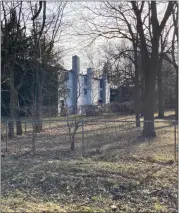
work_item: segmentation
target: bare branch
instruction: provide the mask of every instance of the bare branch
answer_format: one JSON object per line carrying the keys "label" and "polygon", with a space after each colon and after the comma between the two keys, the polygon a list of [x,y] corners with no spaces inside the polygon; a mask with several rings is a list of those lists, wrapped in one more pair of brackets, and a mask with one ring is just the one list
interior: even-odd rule
{"label": "bare branch", "polygon": [[[37,12],[36,11],[36,15],[35,13],[31,20],[34,21],[39,15],[42,9],[43,1],[39,1],[39,8]],[[45,4],[45,1],[44,2]]]}

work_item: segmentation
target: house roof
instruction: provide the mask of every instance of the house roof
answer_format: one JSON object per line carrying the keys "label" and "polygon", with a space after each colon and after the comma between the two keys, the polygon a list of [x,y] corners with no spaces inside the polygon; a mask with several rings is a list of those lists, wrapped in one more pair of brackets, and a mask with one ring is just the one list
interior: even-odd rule
{"label": "house roof", "polygon": [[59,69],[67,72],[69,72],[69,70],[62,68],[63,69]]}

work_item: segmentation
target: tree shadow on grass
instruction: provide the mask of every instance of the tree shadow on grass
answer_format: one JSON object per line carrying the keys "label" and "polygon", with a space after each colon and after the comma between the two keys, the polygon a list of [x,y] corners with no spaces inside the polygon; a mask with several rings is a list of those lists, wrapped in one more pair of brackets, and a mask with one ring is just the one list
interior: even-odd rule
{"label": "tree shadow on grass", "polygon": [[[164,116],[164,119],[163,117],[162,120],[166,120],[171,121],[171,122],[175,120],[175,114],[170,114],[166,116]],[[162,118],[160,118],[157,116],[155,116],[156,121],[157,119],[161,119]]]}
{"label": "tree shadow on grass", "polygon": [[[140,136],[142,132],[142,128],[137,128],[133,126],[129,125],[124,128],[120,126],[112,125],[113,126],[106,124],[100,128],[96,129],[91,129],[84,131],[84,138],[85,154],[90,157],[99,156],[103,151],[112,153],[115,149],[119,151],[124,150],[126,151],[126,155],[138,147],[142,143],[146,143],[146,142],[150,143],[156,140],[156,138],[147,138]],[[37,134],[36,143],[36,149],[37,153],[47,159],[54,159],[72,158],[79,157],[82,153],[82,132],[78,132],[75,136],[75,145],[76,149],[74,153],[70,149],[70,142],[69,135],[66,133],[58,131],[52,132],[48,131]],[[22,137],[21,142],[17,144],[17,148],[22,149],[26,148],[26,143],[31,146],[32,142],[32,138]],[[165,126],[160,126],[156,127],[156,130],[171,127],[171,124]],[[12,148],[16,146],[15,144],[12,144]],[[28,135],[31,137],[33,135]]]}

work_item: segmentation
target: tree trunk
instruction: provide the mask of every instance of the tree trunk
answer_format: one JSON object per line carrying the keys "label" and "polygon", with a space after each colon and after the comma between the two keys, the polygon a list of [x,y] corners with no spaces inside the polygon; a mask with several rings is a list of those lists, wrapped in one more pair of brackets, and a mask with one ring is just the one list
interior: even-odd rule
{"label": "tree trunk", "polygon": [[43,99],[42,95],[43,91],[43,83],[44,83],[42,75],[43,75],[42,70],[41,68],[41,72],[40,76],[41,80],[39,86],[39,93],[38,98],[39,96],[38,105],[38,114],[39,128],[40,132],[42,132],[42,105]]}
{"label": "tree trunk", "polygon": [[39,92],[37,106],[37,132],[41,132],[42,130],[42,121],[41,119],[42,115],[41,117],[42,111],[42,93],[40,88],[39,87]]}
{"label": "tree trunk", "polygon": [[22,133],[22,125],[20,117],[18,100],[18,91],[14,89],[14,102],[15,110],[14,108],[15,112],[16,126],[16,135],[22,135],[23,131]]}
{"label": "tree trunk", "polygon": [[[155,129],[154,126],[154,103],[155,97],[154,99],[155,89],[155,79],[154,74],[153,74],[150,72],[145,77],[145,90],[144,105],[143,109],[144,115],[144,124],[143,131],[142,135],[145,137],[155,137],[156,135]],[[148,70],[150,71],[152,70]]]}
{"label": "tree trunk", "polygon": [[144,74],[145,86],[143,111],[144,115],[144,123],[142,136],[150,138],[151,137],[155,137],[156,135],[154,124],[154,115],[155,109],[154,111],[155,97],[155,89],[157,73],[159,57],[158,51],[159,47],[159,34],[156,34],[156,38],[154,39],[152,39],[152,44],[153,50],[152,48],[151,56],[144,55],[142,61],[143,59],[143,70],[145,70]]}
{"label": "tree trunk", "polygon": [[14,106],[15,108],[14,103],[14,94],[15,96],[14,92],[15,94],[14,87],[14,71],[13,66],[10,66],[9,68],[10,74],[9,74],[11,82],[10,83],[10,121],[8,125],[9,128],[8,135],[9,138],[13,138],[14,136]]}
{"label": "tree trunk", "polygon": [[140,127],[140,94],[139,79],[139,66],[138,66],[139,64],[137,52],[138,39],[136,45],[134,42],[133,44],[134,52],[135,62],[134,66],[135,64],[135,105],[136,121],[136,127]]}
{"label": "tree trunk", "polygon": [[138,113],[136,113],[136,127],[140,127],[140,114]]}
{"label": "tree trunk", "polygon": [[8,123],[8,136],[11,140],[14,136],[14,120],[10,120]]}
{"label": "tree trunk", "polygon": [[74,151],[75,147],[75,137],[73,135],[71,138],[71,151]]}
{"label": "tree trunk", "polygon": [[42,110],[41,111],[42,101],[42,86],[39,76],[39,71],[36,71],[36,104],[35,115],[36,113],[35,117],[35,121],[34,124],[35,132],[40,133],[42,130],[41,112]]}
{"label": "tree trunk", "polygon": [[136,91],[135,94],[135,107],[136,121],[136,127],[140,127],[140,91],[138,87],[139,86],[136,86],[135,91]]}
{"label": "tree trunk", "polygon": [[159,60],[158,71],[158,118],[164,118],[164,95],[163,80],[162,65],[162,59]]}
{"label": "tree trunk", "polygon": [[35,130],[33,125],[33,130],[32,143],[32,154],[35,155],[36,153],[36,134],[34,130]]}
{"label": "tree trunk", "polygon": [[176,79],[175,92],[175,100],[176,98],[175,103],[176,101],[175,106],[175,118],[178,122],[178,69],[176,72]]}
{"label": "tree trunk", "polygon": [[18,135],[22,135],[23,131],[22,133],[22,124],[20,118],[17,120],[16,121],[16,134]]}

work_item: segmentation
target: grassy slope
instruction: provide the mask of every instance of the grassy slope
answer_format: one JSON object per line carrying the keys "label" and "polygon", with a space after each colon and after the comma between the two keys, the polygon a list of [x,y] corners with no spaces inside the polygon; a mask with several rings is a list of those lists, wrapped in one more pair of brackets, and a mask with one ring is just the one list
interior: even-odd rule
{"label": "grassy slope", "polygon": [[[23,157],[17,160],[12,157],[7,157],[2,160],[2,193],[1,204],[2,212],[65,212],[69,211],[102,212],[107,212],[112,210],[111,206],[115,205],[120,212],[177,212],[177,164],[172,164],[173,156],[173,139],[168,132],[172,131],[173,127],[165,123],[157,126],[158,137],[153,141],[143,141],[132,148],[132,151],[122,153],[115,145],[116,141],[109,139],[113,146],[109,149],[103,150],[100,154],[94,153],[84,159],[75,153],[70,156],[60,156],[53,158],[49,151],[49,155],[43,155],[40,151],[36,157],[29,156]],[[97,143],[89,138],[88,143]],[[42,146],[46,145],[44,139]],[[114,191],[117,191],[115,196]]]}

